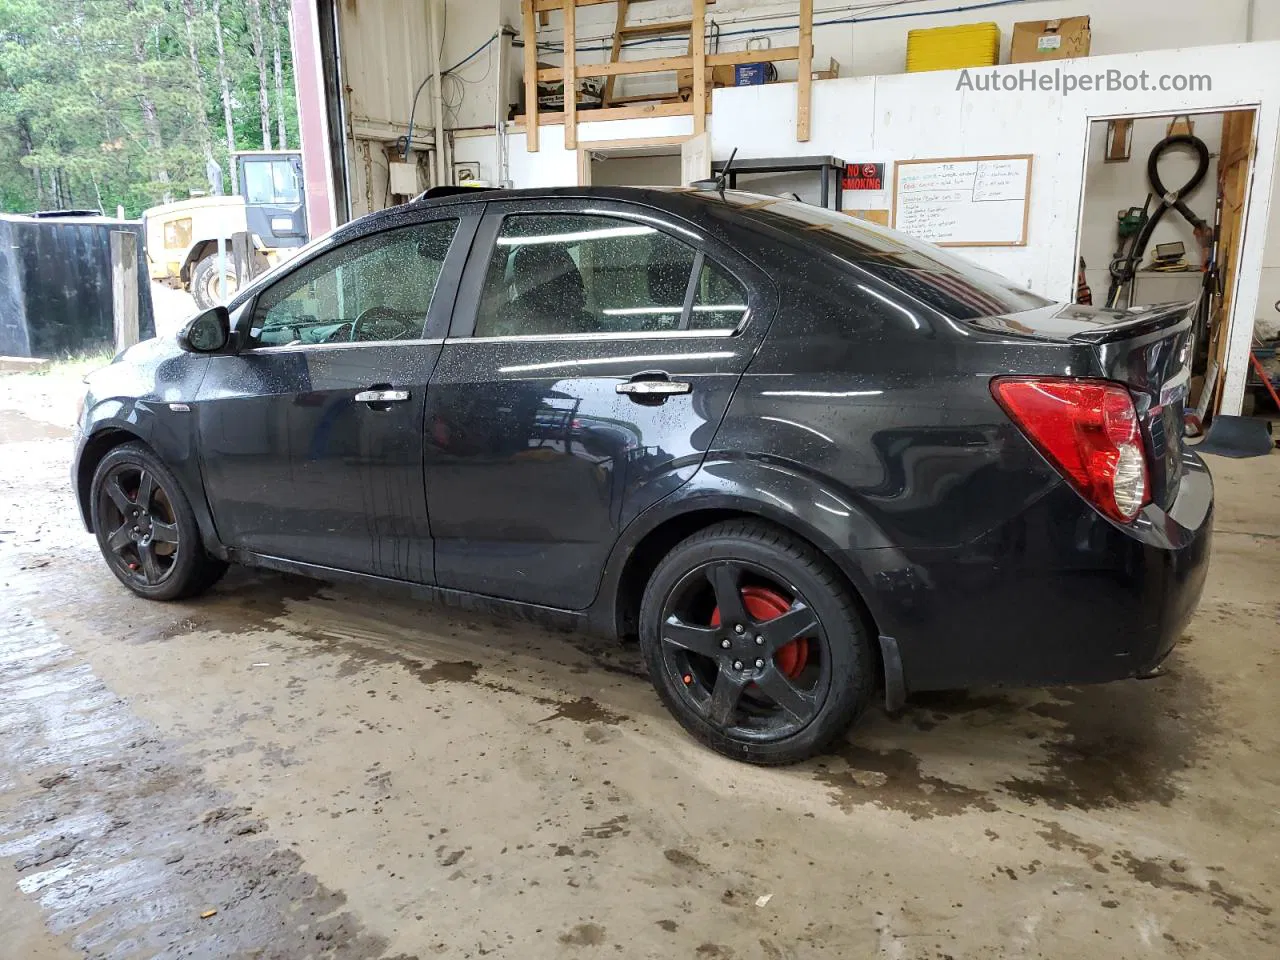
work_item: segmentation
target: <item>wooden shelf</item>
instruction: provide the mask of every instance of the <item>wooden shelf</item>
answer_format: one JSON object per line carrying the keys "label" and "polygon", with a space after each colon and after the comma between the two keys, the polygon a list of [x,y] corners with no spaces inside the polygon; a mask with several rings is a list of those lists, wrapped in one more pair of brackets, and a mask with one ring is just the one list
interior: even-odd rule
{"label": "wooden shelf", "polygon": [[689,33],[692,27],[692,20],[677,20],[644,24],[624,25],[616,31],[623,36],[653,36],[676,33]]}
{"label": "wooden shelf", "polygon": [[[588,120],[602,121],[648,117],[693,116],[695,137],[704,133],[710,106],[707,87],[709,68],[759,62],[798,61],[796,139],[802,142],[810,139],[813,0],[799,0],[800,42],[797,46],[707,54],[705,48],[705,7],[715,0],[692,0],[692,18],[634,25],[624,23],[627,5],[635,0],[522,0],[526,116],[515,119],[526,131],[528,152],[539,151],[538,127],[548,124],[565,123],[565,148],[577,148],[577,124],[581,118],[575,95],[577,78],[606,77],[605,98],[608,103],[644,103],[640,106],[611,106],[583,111]],[[616,2],[619,10],[609,63],[578,65],[576,58],[576,7]],[[617,98],[611,94],[616,76],[686,71],[692,72],[692,88],[687,102],[679,100],[680,93],[658,93]],[[689,34],[688,55],[624,61],[619,59],[623,46],[623,37],[654,37],[674,34]],[[539,16],[560,9],[564,22],[564,66],[539,68],[537,61],[537,33]],[[542,113],[538,107],[538,81],[563,81],[566,92],[564,113]]]}
{"label": "wooden shelf", "polygon": [[[578,122],[586,122],[654,117],[689,116],[693,114],[692,103],[680,102],[678,103],[655,103],[644,106],[632,106],[582,110],[577,112]],[[561,112],[539,112],[537,116],[539,126],[565,123],[565,114]],[[518,115],[512,120],[516,126],[528,130],[528,115]]]}

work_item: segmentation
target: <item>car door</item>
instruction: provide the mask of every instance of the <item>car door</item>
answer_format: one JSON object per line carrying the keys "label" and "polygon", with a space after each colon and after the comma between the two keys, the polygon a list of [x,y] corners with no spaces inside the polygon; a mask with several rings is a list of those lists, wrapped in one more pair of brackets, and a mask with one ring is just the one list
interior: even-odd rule
{"label": "car door", "polygon": [[310,564],[422,583],[433,581],[433,558],[422,471],[422,430],[426,385],[437,359],[467,250],[478,223],[478,207],[463,205],[389,219],[379,229],[328,246],[263,289],[237,322],[241,346],[237,355],[213,357],[196,406],[206,491],[220,540],[231,548]]}
{"label": "car door", "polygon": [[302,164],[300,155],[295,153],[260,153],[239,155],[239,191],[245,202],[246,225],[249,232],[261,239],[263,246],[272,249],[302,246],[306,242],[308,233],[303,192]]}
{"label": "car door", "polygon": [[427,396],[425,462],[438,584],[472,592],[572,609],[588,607],[597,590],[605,559],[627,520],[689,479],[695,473],[769,319],[772,287],[766,277],[739,255],[715,247],[688,224],[647,207],[621,201],[561,199],[489,202],[466,269],[454,318]]}

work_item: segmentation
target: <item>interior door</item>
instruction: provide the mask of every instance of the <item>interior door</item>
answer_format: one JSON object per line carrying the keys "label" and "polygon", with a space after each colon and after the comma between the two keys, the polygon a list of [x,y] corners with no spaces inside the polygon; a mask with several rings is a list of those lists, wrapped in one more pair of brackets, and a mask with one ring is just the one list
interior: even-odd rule
{"label": "interior door", "polygon": [[709,133],[704,132],[690,137],[681,144],[681,182],[686,185],[711,178],[711,158]]}
{"label": "interior door", "polygon": [[304,263],[258,294],[239,354],[213,358],[196,405],[206,488],[220,540],[232,548],[323,566],[417,582],[432,582],[434,566],[422,471],[422,425],[427,381],[438,356],[460,273],[478,217],[436,211],[433,219],[404,223],[335,245]]}
{"label": "interior door", "polygon": [[743,261],[711,248],[684,223],[667,225],[657,210],[598,199],[490,203],[475,242],[451,327],[427,395],[425,452],[429,509],[436,546],[437,580],[442,586],[563,608],[584,609],[595,596],[606,558],[626,521],[689,479],[698,468],[769,317],[754,316],[759,285],[769,283]]}

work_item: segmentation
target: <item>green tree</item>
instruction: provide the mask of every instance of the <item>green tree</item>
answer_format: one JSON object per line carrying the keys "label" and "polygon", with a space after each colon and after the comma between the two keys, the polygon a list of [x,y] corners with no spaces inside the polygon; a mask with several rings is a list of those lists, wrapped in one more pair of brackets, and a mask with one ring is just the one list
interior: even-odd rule
{"label": "green tree", "polygon": [[[269,0],[67,0],[54,13],[40,0],[0,0],[0,209],[18,212],[44,208],[92,207],[112,215],[120,204],[131,217],[157,202],[209,191],[208,166],[217,161],[230,183],[232,150],[269,147],[273,122],[268,59],[275,68],[275,122],[281,142],[298,142],[287,17]],[[220,158],[213,145],[225,137],[229,156]],[[247,4],[251,3],[258,18],[256,32]],[[273,61],[279,35],[279,66]]]}

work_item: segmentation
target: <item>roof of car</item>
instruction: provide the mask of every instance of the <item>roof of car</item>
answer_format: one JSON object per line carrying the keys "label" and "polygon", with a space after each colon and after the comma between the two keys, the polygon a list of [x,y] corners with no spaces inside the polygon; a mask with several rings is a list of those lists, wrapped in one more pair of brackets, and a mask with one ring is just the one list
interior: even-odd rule
{"label": "roof of car", "polygon": [[562,186],[554,187],[520,188],[516,189],[475,187],[455,188],[443,188],[439,194],[429,191],[410,202],[410,206],[431,206],[472,202],[481,203],[500,200],[523,199],[576,198],[589,197],[649,202],[659,201],[659,205],[666,206],[678,204],[683,197],[697,197],[701,199],[718,199],[717,192],[693,187],[659,186]]}

